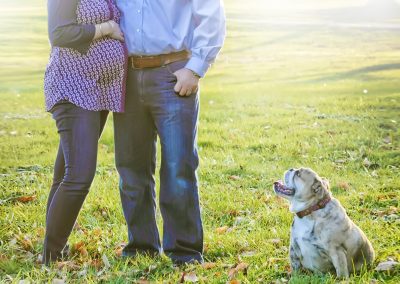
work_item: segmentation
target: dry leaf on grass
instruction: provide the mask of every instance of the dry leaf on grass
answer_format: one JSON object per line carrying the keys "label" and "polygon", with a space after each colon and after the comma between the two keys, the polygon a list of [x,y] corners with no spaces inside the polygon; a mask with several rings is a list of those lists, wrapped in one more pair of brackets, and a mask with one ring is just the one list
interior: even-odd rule
{"label": "dry leaf on grass", "polygon": [[227,232],[229,228],[228,226],[222,226],[224,227],[220,227],[215,230],[217,234],[218,233],[219,234],[223,234]]}
{"label": "dry leaf on grass", "polygon": [[111,266],[107,257],[105,254],[103,254],[102,259],[102,260],[104,264],[105,269],[109,269]]}
{"label": "dry leaf on grass", "polygon": [[210,262],[206,262],[202,264],[202,267],[207,270],[210,269],[214,268],[218,265],[215,263]]}
{"label": "dry leaf on grass", "polygon": [[281,243],[281,239],[277,238],[268,240],[270,242],[274,244],[280,244]]}
{"label": "dry leaf on grass", "polygon": [[114,251],[116,256],[119,257],[123,256],[122,255],[123,249],[126,245],[126,243],[124,242],[122,242],[116,246]]}
{"label": "dry leaf on grass", "polygon": [[255,251],[245,251],[241,253],[241,256],[246,257],[248,257],[256,255],[257,252]]}
{"label": "dry leaf on grass", "polygon": [[234,279],[230,281],[229,280],[229,284],[238,284],[242,283],[238,280]]}
{"label": "dry leaf on grass", "polygon": [[88,252],[84,243],[84,242],[80,241],[82,242],[75,243],[73,246],[73,250],[74,252],[78,252],[82,257],[86,257],[88,256]]}
{"label": "dry leaf on grass", "polygon": [[16,201],[23,203],[26,203],[34,201],[36,199],[36,195],[32,195],[28,196],[21,196],[17,198],[16,197]]}
{"label": "dry leaf on grass", "polygon": [[182,276],[180,280],[180,283],[183,283],[188,282],[195,283],[199,281],[199,280],[196,274],[194,273],[196,272],[188,272],[190,273],[183,272]]}
{"label": "dry leaf on grass", "polygon": [[240,211],[234,209],[229,211],[228,210],[228,215],[235,217],[239,216],[240,215]]}
{"label": "dry leaf on grass", "polygon": [[244,275],[247,275],[248,264],[243,262],[241,262],[234,267],[229,270],[228,274],[228,278],[231,280],[236,277],[236,276],[239,272],[243,272]]}
{"label": "dry leaf on grass", "polygon": [[240,177],[236,175],[233,175],[229,176],[230,181],[231,180],[235,180],[234,181],[240,180]]}
{"label": "dry leaf on grass", "polygon": [[69,271],[78,270],[82,267],[81,266],[76,264],[75,262],[71,261],[65,261],[61,262],[57,262],[56,265],[59,270],[65,269]]}
{"label": "dry leaf on grass", "polygon": [[67,283],[62,279],[53,279],[52,282],[52,284],[62,284]]}
{"label": "dry leaf on grass", "polygon": [[194,273],[196,272],[191,272],[187,274],[184,277],[184,281],[186,282],[190,282],[194,283],[199,281],[199,280],[196,274]]}
{"label": "dry leaf on grass", "polygon": [[31,239],[28,235],[17,235],[16,238],[18,242],[19,245],[26,251],[30,251],[34,249],[33,243]]}
{"label": "dry leaf on grass", "polygon": [[337,186],[338,188],[344,190],[348,190],[350,189],[350,185],[346,182],[342,181],[343,182],[339,182]]}
{"label": "dry leaf on grass", "polygon": [[102,260],[101,260],[97,258],[90,261],[90,266],[95,267],[93,268],[99,269],[101,268],[103,264]]}
{"label": "dry leaf on grass", "polygon": [[400,263],[392,260],[388,260],[390,261],[380,262],[378,265],[375,269],[377,271],[392,271],[399,267]]}
{"label": "dry leaf on grass", "polygon": [[389,136],[385,136],[387,137],[383,138],[383,142],[386,144],[391,144],[392,142],[392,138]]}

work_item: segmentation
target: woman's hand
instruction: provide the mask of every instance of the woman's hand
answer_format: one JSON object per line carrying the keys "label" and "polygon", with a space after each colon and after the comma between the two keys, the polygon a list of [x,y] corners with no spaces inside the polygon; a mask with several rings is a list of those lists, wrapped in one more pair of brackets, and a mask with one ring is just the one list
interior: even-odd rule
{"label": "woman's hand", "polygon": [[108,36],[113,39],[115,39],[123,42],[124,40],[124,36],[119,26],[115,21],[111,20],[110,21],[99,24],[96,25],[96,31],[94,39],[98,39],[103,37]]}
{"label": "woman's hand", "polygon": [[111,30],[109,36],[114,39],[118,40],[122,42],[124,41],[124,36],[120,28],[119,24],[112,20],[111,20],[106,23],[111,26]]}

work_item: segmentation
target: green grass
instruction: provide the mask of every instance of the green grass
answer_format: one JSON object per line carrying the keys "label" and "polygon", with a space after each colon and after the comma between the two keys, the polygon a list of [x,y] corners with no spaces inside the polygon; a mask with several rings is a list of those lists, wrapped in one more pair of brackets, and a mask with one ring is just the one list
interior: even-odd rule
{"label": "green grass", "polygon": [[[44,269],[35,262],[42,249],[45,207],[58,140],[54,124],[50,116],[44,112],[43,75],[49,52],[46,30],[45,2],[36,0],[0,1],[0,183],[0,281],[17,283],[23,279],[37,283],[63,279],[71,283],[90,283],[103,282],[124,283],[142,279],[157,282],[178,283],[184,272],[195,272],[201,283],[226,283],[231,266],[241,261],[248,264],[247,274],[241,272],[234,278],[244,283],[268,283],[288,280],[292,283],[335,283],[335,277],[309,274],[288,275],[288,249],[290,225],[293,217],[284,201],[275,197],[271,189],[273,181],[280,178],[288,167],[308,166],[329,179],[333,193],[343,204],[351,218],[365,231],[377,253],[376,264],[389,258],[400,261],[400,220],[399,216],[400,162],[400,99],[399,66],[400,61],[398,30],[328,25],[308,15],[315,11],[313,3],[318,3],[318,8],[339,6],[338,1],[308,1],[308,10],[287,15],[281,11],[271,11],[258,0],[251,1],[227,0],[228,36],[221,56],[202,84],[201,113],[199,141],[201,159],[200,176],[202,213],[205,231],[205,260],[217,264],[209,269],[197,266],[175,269],[165,257],[153,259],[144,256],[133,260],[121,260],[116,253],[117,248],[127,237],[117,186],[118,177],[114,167],[111,116],[100,142],[98,172],[90,193],[78,220],[81,230],[75,229],[70,239],[71,245],[83,242],[88,252],[87,257],[74,252],[72,260],[78,267]],[[391,272],[366,271],[351,278],[351,283],[400,283],[400,274],[398,269]],[[36,195],[36,199],[27,203],[17,202],[16,198],[23,195]],[[105,254],[112,267],[102,272],[101,258]],[[231,229],[221,235],[215,229],[226,226]]]}

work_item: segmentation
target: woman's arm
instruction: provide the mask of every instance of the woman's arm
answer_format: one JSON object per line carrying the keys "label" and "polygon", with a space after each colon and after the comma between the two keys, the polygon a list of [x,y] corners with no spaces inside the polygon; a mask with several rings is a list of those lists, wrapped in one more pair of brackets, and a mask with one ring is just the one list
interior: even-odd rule
{"label": "woman's arm", "polygon": [[52,45],[53,46],[73,48],[82,53],[86,53],[92,41],[105,36],[111,36],[120,28],[114,26],[118,26],[114,21],[110,21],[100,24],[95,25],[93,24],[78,24],[77,21],[76,11],[79,0],[48,0],[48,26],[49,38]]}

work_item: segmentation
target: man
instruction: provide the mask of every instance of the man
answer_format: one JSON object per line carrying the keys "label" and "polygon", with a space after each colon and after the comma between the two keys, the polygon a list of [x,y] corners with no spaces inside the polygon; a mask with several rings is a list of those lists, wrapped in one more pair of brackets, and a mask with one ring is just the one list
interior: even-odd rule
{"label": "man", "polygon": [[114,115],[116,164],[120,177],[120,191],[123,209],[128,227],[129,242],[123,251],[123,256],[135,256],[138,252],[153,255],[161,253],[161,245],[156,224],[155,186],[156,136],[160,137],[161,151],[160,188],[160,207],[163,219],[163,234],[162,247],[164,252],[176,264],[203,262],[203,231],[200,213],[197,176],[198,158],[196,141],[199,106],[199,79],[204,76],[221,48],[225,37],[225,21],[222,0],[117,0],[117,4],[122,13],[121,26],[124,33],[129,55],[129,69],[128,73],[125,112]]}

